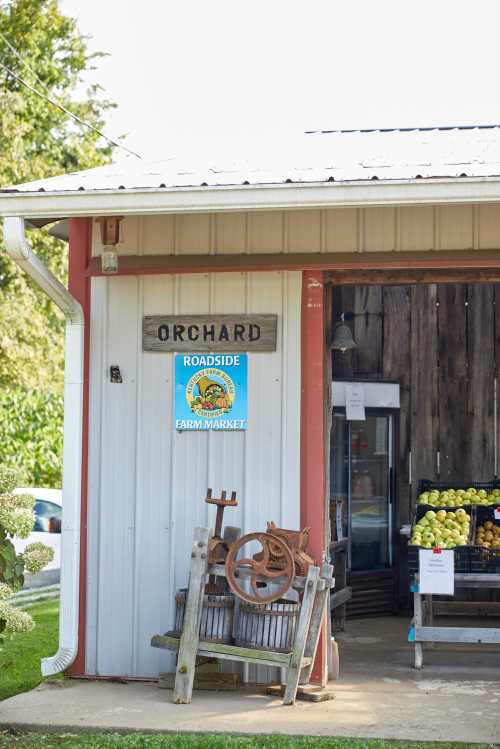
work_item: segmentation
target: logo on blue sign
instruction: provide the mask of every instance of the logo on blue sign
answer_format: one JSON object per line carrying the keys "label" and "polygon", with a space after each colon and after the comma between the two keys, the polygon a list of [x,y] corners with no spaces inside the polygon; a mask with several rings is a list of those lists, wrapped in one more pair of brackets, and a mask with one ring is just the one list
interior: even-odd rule
{"label": "logo on blue sign", "polygon": [[247,354],[176,354],[175,359],[175,430],[247,430]]}

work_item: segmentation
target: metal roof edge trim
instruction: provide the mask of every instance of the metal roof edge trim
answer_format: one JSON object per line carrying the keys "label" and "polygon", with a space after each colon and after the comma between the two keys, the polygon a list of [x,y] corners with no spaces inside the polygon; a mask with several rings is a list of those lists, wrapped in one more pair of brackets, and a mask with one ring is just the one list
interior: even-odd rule
{"label": "metal roof edge trim", "polygon": [[320,183],[244,186],[223,186],[187,188],[144,188],[64,192],[0,193],[0,216],[22,216],[26,218],[51,218],[123,214],[147,214],[288,209],[398,205],[495,202],[500,202],[500,177],[444,178],[338,183]]}

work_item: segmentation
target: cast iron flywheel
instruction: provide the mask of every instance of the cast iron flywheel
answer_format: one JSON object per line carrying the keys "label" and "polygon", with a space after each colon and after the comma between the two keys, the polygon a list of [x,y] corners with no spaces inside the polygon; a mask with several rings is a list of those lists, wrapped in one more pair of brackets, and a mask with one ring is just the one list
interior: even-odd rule
{"label": "cast iron flywheel", "polygon": [[[284,595],[290,587],[294,577],[295,568],[292,554],[287,544],[280,538],[269,533],[261,532],[255,532],[243,536],[231,545],[225,563],[226,576],[228,584],[235,595],[241,599],[250,603],[264,604],[274,602]],[[263,550],[250,557],[237,558],[238,553],[244,546],[253,541],[259,542]],[[267,583],[273,583],[277,586],[273,592],[265,594]],[[250,580],[251,593],[244,586],[244,580]]]}

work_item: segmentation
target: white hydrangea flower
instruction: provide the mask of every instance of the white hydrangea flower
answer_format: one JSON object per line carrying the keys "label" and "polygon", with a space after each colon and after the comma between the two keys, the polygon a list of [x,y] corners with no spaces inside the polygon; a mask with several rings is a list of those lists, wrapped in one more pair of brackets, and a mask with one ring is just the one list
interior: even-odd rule
{"label": "white hydrangea flower", "polygon": [[54,555],[54,550],[51,548],[46,546],[40,542],[35,542],[28,545],[22,555],[24,560],[26,570],[34,575],[39,572],[51,562],[53,561]]}
{"label": "white hydrangea flower", "polygon": [[0,465],[0,494],[8,493],[12,491],[16,486],[18,482],[18,471],[15,469]]}
{"label": "white hydrangea flower", "polygon": [[0,583],[0,601],[3,601],[7,599],[11,596],[13,595],[13,591],[11,587],[5,583],[1,582]]}
{"label": "white hydrangea flower", "polygon": [[0,506],[0,523],[8,534],[12,536],[17,536],[23,539],[27,539],[33,529],[35,522],[35,516],[33,510],[22,507],[15,507],[7,512],[2,511]]}
{"label": "white hydrangea flower", "polygon": [[19,609],[13,607],[6,603],[6,601],[0,601],[0,621],[5,621],[5,631],[10,633],[19,632],[27,632],[32,631],[35,625],[33,620],[29,614]]}
{"label": "white hydrangea flower", "polygon": [[0,525],[11,535],[17,535],[23,538],[27,538],[32,531],[35,521],[33,509],[35,502],[35,498],[30,494],[0,494]]}

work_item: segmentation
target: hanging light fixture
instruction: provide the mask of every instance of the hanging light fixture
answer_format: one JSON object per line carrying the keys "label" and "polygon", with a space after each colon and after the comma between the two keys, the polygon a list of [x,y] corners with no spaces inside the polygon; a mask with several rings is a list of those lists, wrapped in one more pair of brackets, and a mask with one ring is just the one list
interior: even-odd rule
{"label": "hanging light fixture", "polygon": [[331,348],[335,350],[340,350],[342,354],[349,350],[357,348],[357,344],[352,335],[352,331],[345,321],[354,318],[354,313],[341,313],[341,322],[337,323],[334,328],[331,343]]}
{"label": "hanging light fixture", "polygon": [[118,269],[118,254],[116,245],[120,242],[120,223],[123,217],[119,216],[113,217],[99,217],[96,222],[100,225],[101,233],[101,239],[103,247],[101,257],[102,273],[109,274],[117,273]]}

